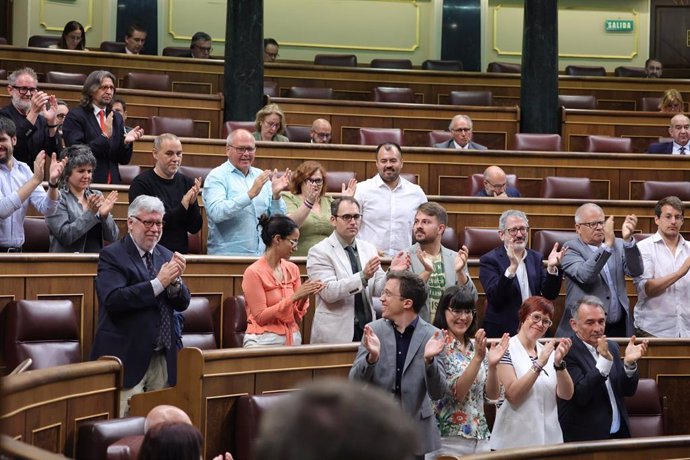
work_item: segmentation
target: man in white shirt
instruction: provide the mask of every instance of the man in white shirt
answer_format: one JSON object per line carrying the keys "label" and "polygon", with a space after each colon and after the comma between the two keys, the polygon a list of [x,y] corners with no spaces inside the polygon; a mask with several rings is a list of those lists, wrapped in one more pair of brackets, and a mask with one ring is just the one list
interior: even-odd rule
{"label": "man in white shirt", "polygon": [[671,196],[659,200],[655,207],[655,221],[659,231],[637,244],[644,264],[644,272],[633,280],[639,296],[634,310],[635,326],[635,335],[669,338],[690,338],[690,307],[687,302],[690,297],[690,246],[680,233],[684,217],[684,204],[678,197]]}
{"label": "man in white shirt", "polygon": [[412,230],[414,217],[418,206],[427,201],[426,195],[419,186],[408,181],[400,176],[403,165],[402,154],[400,146],[394,143],[385,143],[377,146],[377,155],[376,166],[379,174],[357,185],[355,197],[361,206],[362,222],[361,229],[359,234],[360,238],[375,245],[378,250],[385,255],[392,256],[408,247],[412,244]]}
{"label": "man in white shirt", "polygon": [[473,131],[473,123],[470,116],[460,114],[453,117],[449,125],[449,130],[453,136],[450,140],[433,145],[436,148],[445,148],[479,150],[487,150],[486,146],[476,143],[472,141]]}
{"label": "man in white shirt", "polygon": [[674,116],[671,120],[669,128],[669,134],[673,141],[655,143],[651,144],[646,153],[654,153],[680,155],[690,155],[690,118],[681,113]]}

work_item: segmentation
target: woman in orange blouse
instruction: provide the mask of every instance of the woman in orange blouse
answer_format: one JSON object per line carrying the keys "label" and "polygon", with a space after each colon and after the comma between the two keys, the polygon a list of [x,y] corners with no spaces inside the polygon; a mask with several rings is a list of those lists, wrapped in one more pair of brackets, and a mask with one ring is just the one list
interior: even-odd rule
{"label": "woman in orange blouse", "polygon": [[324,286],[319,280],[308,280],[302,285],[298,267],[288,259],[297,246],[299,238],[299,229],[296,223],[286,216],[282,215],[268,216],[262,215],[258,222],[262,226],[261,237],[267,248],[264,254],[245,270],[242,285],[246,303],[247,317],[247,329],[243,343],[244,347],[291,345],[301,345],[301,335],[299,329],[299,322],[306,313],[309,306],[308,297],[320,291]]}

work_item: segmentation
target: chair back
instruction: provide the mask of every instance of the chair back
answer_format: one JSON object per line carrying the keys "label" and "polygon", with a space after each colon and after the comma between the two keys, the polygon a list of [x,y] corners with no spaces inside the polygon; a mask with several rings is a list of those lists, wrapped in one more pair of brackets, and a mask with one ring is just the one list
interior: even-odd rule
{"label": "chair back", "polygon": [[517,133],[514,135],[513,150],[540,151],[561,151],[562,145],[561,136],[557,134],[525,133]]}
{"label": "chair back", "polygon": [[662,99],[661,97],[643,97],[641,101],[641,110],[644,111],[657,112],[660,110],[660,106]]}
{"label": "chair back", "polygon": [[656,381],[650,378],[640,378],[638,382],[637,389],[634,395],[630,397],[625,397],[625,405],[628,412],[631,438],[645,437],[661,436],[665,435],[664,410]]}
{"label": "chair back", "polygon": [[606,69],[602,66],[588,66],[572,65],[568,65],[565,69],[565,74],[572,76],[606,76]]}
{"label": "chair back", "polygon": [[[477,194],[480,190],[484,189],[484,182],[483,173],[475,173],[470,176],[469,180],[468,189],[468,196],[473,196]],[[506,174],[506,184],[511,187],[518,188],[518,177],[514,174]]]}
{"label": "chair back", "polygon": [[632,142],[631,138],[593,135],[586,136],[585,149],[588,152],[617,153],[632,153]]}
{"label": "chair back", "polygon": [[582,199],[593,199],[593,192],[590,178],[546,176],[542,182],[541,193],[541,198]]}
{"label": "chair back", "polygon": [[310,137],[311,127],[309,126],[286,125],[285,130],[285,134],[291,142],[311,142],[311,135]]}
{"label": "chair back", "polygon": [[195,179],[201,177],[202,186],[207,176],[213,168],[207,167],[201,167],[189,166],[181,165],[178,170],[181,174],[192,179]]}
{"label": "chair back", "polygon": [[[107,456],[108,447],[113,443],[123,438],[138,435],[143,438],[145,417],[141,416],[132,417],[116,418],[105,420],[91,420],[80,423],[77,432],[77,438],[75,456],[75,460],[85,460],[102,459],[111,458]],[[135,459],[138,457],[115,457],[118,458],[131,458]]]}
{"label": "chair back", "polygon": [[412,64],[411,60],[407,59],[372,59],[370,63],[370,68],[400,69],[412,69]]}
{"label": "chair back", "polygon": [[33,362],[30,369],[38,369],[81,362],[80,332],[74,307],[70,300],[22,300],[10,302],[6,307],[4,312],[6,324],[13,326],[5,329],[4,348],[5,365],[10,370],[26,359],[31,358]]}
{"label": "chair back", "polygon": [[463,65],[461,61],[457,60],[425,60],[422,64],[422,70],[447,71],[463,71]]}
{"label": "chair back", "polygon": [[121,184],[126,185],[131,185],[135,177],[137,177],[141,172],[141,167],[138,165],[118,165],[121,180]]}
{"label": "chair back", "polygon": [[292,86],[288,91],[287,97],[293,98],[316,99],[333,99],[333,88],[309,87],[302,87]]}
{"label": "chair back", "polygon": [[136,72],[129,72],[125,77],[123,84],[124,88],[145,90],[162,91],[171,91],[171,85],[170,76],[167,74]]}
{"label": "chair back", "polygon": [[255,121],[225,121],[223,129],[223,138],[225,139],[233,130],[242,129],[246,130],[252,133],[256,131]]}
{"label": "chair back", "polygon": [[402,131],[398,128],[359,128],[359,145],[378,145],[387,142],[395,143],[402,146]]}
{"label": "chair back", "polygon": [[592,110],[596,109],[597,103],[596,97],[592,95],[558,95],[558,101],[559,107],[563,107],[571,109],[585,109]]}
{"label": "chair back", "polygon": [[7,78],[7,71],[4,69],[0,69],[0,80],[6,80]]}
{"label": "chair back", "polygon": [[683,201],[690,201],[690,182],[686,181],[643,181],[643,200],[659,200],[668,196],[676,196]]}
{"label": "chair back", "polygon": [[446,227],[442,236],[441,244],[445,247],[452,250],[457,252],[459,248],[459,244],[458,237],[454,229],[450,226],[446,226]]}
{"label": "chair back", "polygon": [[465,227],[463,233],[461,244],[467,246],[470,257],[479,257],[487,253],[497,247],[503,244],[498,233],[498,229]]}
{"label": "chair back", "polygon": [[614,75],[618,77],[637,77],[646,78],[646,72],[644,67],[619,66],[614,69]]}
{"label": "chair back", "polygon": [[192,297],[188,308],[182,312],[184,319],[184,324],[182,342],[184,347],[195,347],[204,350],[217,349],[217,344],[213,324],[213,312],[207,297],[196,296]]}
{"label": "chair back", "polygon": [[487,67],[487,72],[496,73],[521,73],[521,64],[502,62],[490,62]]}
{"label": "chair back", "polygon": [[80,73],[74,73],[54,71],[48,71],[46,74],[46,83],[64,84],[76,85],[83,86],[84,82],[86,78],[86,74]]}
{"label": "chair back", "polygon": [[290,397],[289,393],[270,393],[261,395],[257,394],[240,396],[237,400],[233,409],[234,433],[233,439],[235,448],[233,454],[234,460],[250,460],[254,459],[254,446],[259,430],[261,419],[264,413],[286,398]]}
{"label": "chair back", "polygon": [[106,52],[121,53],[125,53],[125,42],[107,41],[103,41],[100,45],[100,50]]}
{"label": "chair back", "polygon": [[356,177],[356,173],[352,171],[328,171],[326,175],[326,192],[336,193],[340,193],[342,190],[342,184],[345,184],[346,186],[351,179]]}
{"label": "chair back", "polygon": [[202,254],[202,242],[201,231],[197,231],[199,232],[193,234],[188,232],[187,235],[188,239],[188,243],[187,254]]}
{"label": "chair back", "polygon": [[314,58],[314,65],[336,66],[357,67],[357,59],[356,55],[350,54],[317,54]]}
{"label": "chair back", "polygon": [[247,324],[247,316],[244,295],[237,295],[227,298],[224,302],[223,309],[225,318],[223,322],[223,348],[242,348],[244,336],[246,332]]}
{"label": "chair back", "polygon": [[415,185],[418,184],[418,177],[416,174],[410,173],[400,173],[400,177]]}
{"label": "chair back", "polygon": [[180,137],[196,137],[195,135],[194,122],[192,118],[181,118],[157,116],[153,115],[150,120],[150,134],[155,136],[166,133],[170,133]]}
{"label": "chair back", "polygon": [[449,98],[450,105],[482,106],[492,106],[492,91],[451,91]]}
{"label": "chair back", "polygon": [[536,251],[540,252],[545,258],[549,255],[555,243],[559,243],[559,249],[562,248],[564,243],[578,238],[577,232],[573,231],[547,230],[540,230],[533,233],[531,240],[531,248]]}
{"label": "chair back", "polygon": [[49,252],[50,244],[50,231],[44,218],[25,217],[23,226],[25,237],[25,241],[22,248],[23,252],[28,252],[32,253],[41,252]]}
{"label": "chair back", "polygon": [[278,97],[279,93],[278,88],[278,83],[274,81],[272,81],[264,80],[263,85],[263,93],[265,96],[272,97]]}
{"label": "chair back", "polygon": [[57,45],[60,39],[60,35],[34,35],[29,38],[28,42],[28,46],[31,47],[48,48],[52,45]]}
{"label": "chair back", "polygon": [[164,47],[162,53],[163,56],[176,57],[192,57],[191,49],[188,47],[174,47],[170,46],[168,47]]}
{"label": "chair back", "polygon": [[411,88],[389,87],[375,87],[373,91],[373,100],[377,102],[406,103],[415,103],[415,98],[414,92]]}
{"label": "chair back", "polygon": [[107,447],[107,453],[106,460],[136,460],[139,458],[139,454],[145,435],[141,434],[140,435],[126,436],[114,442]]}
{"label": "chair back", "polygon": [[452,133],[448,131],[433,130],[433,131],[428,132],[428,146],[433,147],[437,144],[441,143],[446,142],[452,138]]}

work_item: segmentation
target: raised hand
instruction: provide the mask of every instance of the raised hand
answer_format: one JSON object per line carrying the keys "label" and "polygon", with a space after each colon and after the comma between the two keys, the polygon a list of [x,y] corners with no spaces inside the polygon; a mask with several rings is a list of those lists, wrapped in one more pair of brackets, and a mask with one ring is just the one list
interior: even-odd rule
{"label": "raised hand", "polygon": [[555,365],[559,366],[564,358],[568,353],[572,345],[572,340],[569,338],[562,338],[555,351],[554,362]]}
{"label": "raised hand", "polygon": [[118,197],[118,192],[114,190],[108,194],[108,196],[103,199],[99,205],[98,211],[102,219],[106,218],[111,211]]}
{"label": "raised hand", "polygon": [[546,363],[549,357],[554,350],[556,344],[556,340],[550,340],[544,344],[544,346],[539,354],[538,359],[539,364],[543,367]]}
{"label": "raised hand", "polygon": [[424,349],[424,359],[427,364],[431,362],[433,358],[443,351],[445,345],[442,332],[438,329],[431,338],[427,342]]}
{"label": "raised hand", "polygon": [[49,178],[49,182],[55,184],[57,183],[67,163],[67,157],[66,157],[59,161],[57,161],[57,155],[54,151],[50,158]]}
{"label": "raised hand", "polygon": [[183,271],[177,261],[171,259],[171,261],[163,263],[157,275],[157,277],[161,283],[164,287],[168,287],[172,283],[180,276],[181,276]]}
{"label": "raised hand", "polygon": [[469,252],[468,247],[464,245],[459,249],[455,258],[455,262],[454,267],[456,272],[462,271],[466,265],[468,257]]}
{"label": "raised hand", "polygon": [[511,242],[506,246],[506,250],[507,254],[510,264],[509,269],[511,273],[515,273],[520,262],[518,258],[515,253],[514,247],[512,242]]}
{"label": "raised hand", "polygon": [[182,206],[186,209],[188,209],[190,205],[193,201],[197,199],[198,194],[201,188],[201,178],[195,178],[193,186],[186,192],[181,201]]}
{"label": "raised hand", "polygon": [[98,213],[102,202],[103,202],[103,196],[99,194],[94,193],[86,197],[86,204],[88,209],[95,214]]}
{"label": "raised hand", "polygon": [[347,186],[344,182],[341,187],[341,195],[346,196],[354,196],[356,189],[357,184],[357,180],[354,178],[352,178],[348,181]]}
{"label": "raised hand", "polygon": [[257,176],[247,193],[251,200],[257,196],[258,196],[262,189],[265,184],[270,178],[271,171],[265,170],[258,176]]}
{"label": "raised hand", "polygon": [[125,144],[133,143],[134,142],[140,139],[144,134],[144,130],[140,126],[136,126],[126,134],[124,140]]}
{"label": "raised hand", "polygon": [[378,337],[370,326],[371,325],[365,325],[364,330],[362,341],[362,346],[369,352],[368,363],[373,364],[377,362],[380,356],[380,347],[381,349],[380,341]]}
{"label": "raised hand", "polygon": [[410,257],[408,253],[404,251],[399,251],[393,258],[390,266],[390,270],[395,271],[402,271],[409,270],[411,265],[411,261]]}
{"label": "raised hand", "polygon": [[626,364],[631,365],[635,363],[643,356],[647,353],[648,347],[648,340],[642,340],[639,344],[635,345],[636,337],[633,335],[630,339],[628,344],[626,347],[624,360]]}
{"label": "raised hand", "polygon": [[45,164],[46,158],[45,150],[41,150],[37,155],[34,161],[33,175],[33,179],[39,184],[43,181]]}
{"label": "raised hand", "polygon": [[308,297],[313,294],[316,294],[322,290],[325,286],[320,280],[308,280],[303,283],[300,286],[292,295],[292,301],[294,302]]}
{"label": "raised hand", "polygon": [[273,172],[273,177],[271,181],[272,191],[274,200],[280,198],[280,192],[287,189],[289,186],[291,175],[291,170],[287,167],[285,171],[281,177],[277,177],[277,168]]}
{"label": "raised hand", "polygon": [[424,267],[424,271],[431,273],[433,272],[433,262],[431,256],[425,251],[420,248],[417,248],[416,255],[419,261],[422,265]]}
{"label": "raised hand", "polygon": [[493,343],[490,348],[488,356],[489,366],[493,367],[497,365],[505,354],[508,349],[510,337],[508,333],[504,333],[501,339],[498,343]]}
{"label": "raised hand", "polygon": [[176,251],[175,253],[174,251],[173,257],[170,262],[177,264],[181,272],[182,275],[186,269],[186,260],[185,256],[180,253]]}
{"label": "raised hand", "polygon": [[606,220],[604,224],[604,241],[607,246],[613,247],[615,239],[614,226],[614,217],[610,216]]}
{"label": "raised hand", "polygon": [[109,139],[112,135],[113,129],[114,111],[111,111],[105,118],[105,133]]}
{"label": "raised hand", "polygon": [[613,359],[608,346],[607,337],[603,335],[597,339],[597,351],[601,356],[610,361]]}
{"label": "raised hand", "polygon": [[622,238],[627,241],[631,238],[636,228],[637,223],[638,219],[637,219],[636,215],[633,214],[626,216],[626,217],[622,226]]}
{"label": "raised hand", "polygon": [[308,183],[306,189],[305,196],[306,200],[313,204],[319,201],[320,194],[323,184],[316,184]]}
{"label": "raised hand", "polygon": [[560,252],[558,248],[560,243],[556,242],[553,247],[549,255],[547,260],[547,264],[548,268],[555,268],[559,266],[563,256],[568,250],[567,246],[563,246]]}
{"label": "raised hand", "polygon": [[56,125],[57,123],[56,119],[57,115],[57,98],[53,95],[49,95],[46,104],[42,108],[41,114],[45,119],[48,125]]}
{"label": "raised hand", "polygon": [[487,351],[487,341],[486,334],[484,329],[481,328],[477,330],[475,336],[475,353],[474,358],[481,362],[483,361]]}
{"label": "raised hand", "polygon": [[43,113],[46,109],[46,104],[49,103],[50,96],[42,91],[35,91],[31,97],[29,112],[27,113],[27,117],[34,123],[37,116]]}
{"label": "raised hand", "polygon": [[374,256],[366,263],[362,270],[365,278],[367,280],[371,279],[379,268],[381,264],[380,258],[378,256]]}

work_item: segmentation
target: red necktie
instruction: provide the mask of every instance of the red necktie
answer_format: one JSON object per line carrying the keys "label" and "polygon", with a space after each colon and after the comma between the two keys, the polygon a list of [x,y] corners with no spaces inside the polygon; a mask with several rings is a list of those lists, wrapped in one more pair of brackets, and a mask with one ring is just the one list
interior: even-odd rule
{"label": "red necktie", "polygon": [[[98,114],[100,127],[101,129],[103,134],[107,136],[105,121],[105,112],[104,110],[100,110]],[[107,182],[108,184],[112,183],[112,177],[110,169],[108,172],[107,178]]]}

